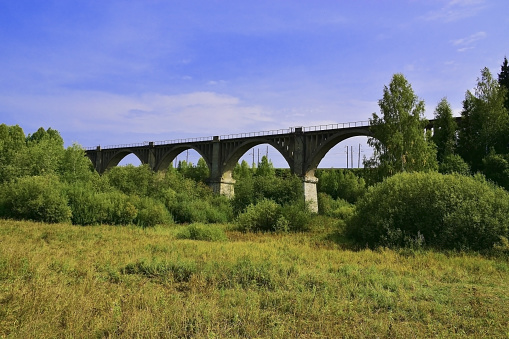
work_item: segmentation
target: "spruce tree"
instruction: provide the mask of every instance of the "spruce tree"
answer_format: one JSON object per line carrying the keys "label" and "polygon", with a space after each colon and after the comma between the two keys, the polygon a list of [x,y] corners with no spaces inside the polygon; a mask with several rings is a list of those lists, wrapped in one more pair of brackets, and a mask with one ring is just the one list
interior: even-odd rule
{"label": "spruce tree", "polygon": [[504,57],[504,61],[502,65],[501,66],[501,71],[498,75],[498,81],[501,87],[505,89],[505,100],[504,105],[507,111],[509,112],[509,67],[507,57]]}

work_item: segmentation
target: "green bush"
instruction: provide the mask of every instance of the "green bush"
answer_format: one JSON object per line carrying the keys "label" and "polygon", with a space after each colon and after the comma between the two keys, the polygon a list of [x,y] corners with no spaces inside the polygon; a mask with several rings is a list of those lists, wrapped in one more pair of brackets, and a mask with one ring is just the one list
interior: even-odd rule
{"label": "green bush", "polygon": [[320,214],[328,216],[345,220],[351,217],[354,211],[354,206],[345,200],[338,198],[339,199],[334,199],[326,193],[318,193],[318,206]]}
{"label": "green bush", "polygon": [[366,182],[362,177],[358,177],[353,170],[343,169],[323,169],[317,171],[316,175],[319,180],[317,186],[318,192],[325,193],[332,197],[334,200],[341,199],[348,201],[350,203],[354,203],[366,193]]}
{"label": "green bush", "polygon": [[462,175],[470,175],[470,168],[468,164],[464,161],[462,157],[456,154],[452,154],[444,157],[443,161],[439,165],[439,172],[443,174],[451,174],[456,173]]}
{"label": "green bush", "polygon": [[168,211],[163,203],[154,199],[147,197],[140,198],[136,197],[131,197],[138,212],[133,222],[139,226],[146,227],[151,227],[160,224],[167,224],[172,222],[172,216]]}
{"label": "green bush", "polygon": [[282,209],[280,205],[273,201],[268,199],[263,199],[256,204],[252,204],[247,207],[245,211],[238,216],[237,221],[238,228],[244,232],[251,231],[273,231],[280,230],[285,231],[287,230],[288,222],[282,214]]}
{"label": "green bush", "polygon": [[177,234],[177,239],[186,239],[206,241],[226,241],[227,239],[226,235],[223,229],[216,225],[207,225],[199,223],[195,223],[188,226]]}
{"label": "green bush", "polygon": [[104,175],[108,180],[111,186],[117,189],[127,195],[131,195],[135,194],[139,196],[148,196],[154,184],[155,175],[148,165],[135,166],[131,165],[125,166],[116,166],[107,171]]}
{"label": "green bush", "polygon": [[138,211],[127,195],[121,192],[115,191],[99,193],[95,196],[98,202],[98,222],[100,223],[116,225],[125,225],[132,224],[138,213]]}
{"label": "green bush", "polygon": [[245,232],[250,231],[279,231],[283,232],[292,231],[303,231],[308,229],[311,213],[304,202],[300,201],[290,204],[286,204],[282,206],[272,200],[263,198],[258,203],[249,205],[237,218],[237,223],[238,229]]}
{"label": "green bush", "polygon": [[91,225],[98,224],[106,218],[105,213],[106,212],[101,210],[101,205],[93,188],[87,185],[81,183],[77,183],[69,187],[67,194],[72,214],[71,220],[73,224],[86,226],[87,225]]}
{"label": "green bush", "polygon": [[509,191],[509,155],[503,155],[491,153],[483,159],[483,172],[488,179]]}
{"label": "green bush", "polygon": [[[288,224],[287,229],[291,231],[305,231],[309,229],[309,223],[311,219],[311,213],[308,207],[304,201],[300,201],[292,204],[287,204],[283,206],[281,212],[284,219],[279,221],[280,223],[286,220]],[[279,225],[278,230],[284,230],[283,225]]]}
{"label": "green bush", "polygon": [[4,184],[0,196],[1,213],[7,217],[52,223],[65,222],[69,222],[71,218],[71,213],[65,193],[64,186],[55,175],[47,175],[43,176],[31,176],[18,178],[13,181]]}
{"label": "green bush", "polygon": [[442,249],[477,250],[492,249],[502,236],[507,238],[509,226],[509,193],[479,177],[474,178],[456,174],[444,175],[437,173],[402,173],[389,178],[383,182],[370,188],[365,196],[357,203],[354,215],[347,223],[347,233],[361,245],[395,247],[421,245]]}
{"label": "green bush", "polygon": [[303,187],[301,179],[294,175],[290,175],[284,178],[274,176],[262,175],[254,175],[256,176],[239,179],[235,186],[235,195],[231,202],[235,214],[237,215],[245,210],[250,204],[255,204],[264,199],[268,199],[273,201],[282,206],[289,204],[297,203],[303,198]]}

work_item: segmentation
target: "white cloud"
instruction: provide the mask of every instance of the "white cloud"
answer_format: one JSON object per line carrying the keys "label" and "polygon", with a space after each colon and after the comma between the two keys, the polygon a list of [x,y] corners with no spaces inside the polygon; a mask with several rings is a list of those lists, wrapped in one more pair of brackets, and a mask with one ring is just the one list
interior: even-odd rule
{"label": "white cloud", "polygon": [[98,92],[75,91],[43,96],[18,96],[0,97],[0,110],[16,112],[19,117],[16,123],[25,126],[50,126],[59,130],[82,132],[87,130],[91,133],[111,133],[116,132],[146,134],[168,134],[168,139],[174,132],[185,132],[189,134],[216,135],[265,129],[273,122],[273,117],[267,110],[260,106],[244,104],[238,97],[210,92],[197,92],[174,95],[155,93],[148,93],[134,97]]}
{"label": "white cloud", "polygon": [[486,33],[481,31],[464,38],[457,39],[450,42],[455,46],[458,46],[458,50],[459,52],[463,52],[467,50],[473,49],[476,42],[480,40],[484,39],[488,36],[487,35]]}
{"label": "white cloud", "polygon": [[439,9],[428,13],[424,17],[425,20],[434,21],[450,22],[454,22],[463,19],[474,16],[481,11],[484,7],[484,0],[449,0],[446,5]]}

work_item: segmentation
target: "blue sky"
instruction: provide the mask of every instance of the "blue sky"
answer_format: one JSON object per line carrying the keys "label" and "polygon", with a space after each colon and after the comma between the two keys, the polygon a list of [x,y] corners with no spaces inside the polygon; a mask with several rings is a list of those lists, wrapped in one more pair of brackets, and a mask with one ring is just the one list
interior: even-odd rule
{"label": "blue sky", "polygon": [[[28,135],[41,127],[58,129],[68,146],[75,141],[85,147],[177,139],[366,120],[379,111],[377,101],[394,73],[404,73],[417,95],[426,102],[426,117],[431,118],[436,105],[442,97],[447,97],[458,116],[466,90],[473,88],[482,68],[487,66],[496,77],[504,57],[509,54],[509,18],[506,0],[320,1],[240,1],[162,1],[155,0],[133,1],[52,1],[0,0],[0,123],[21,126]],[[340,146],[335,153],[343,152],[346,144]]]}

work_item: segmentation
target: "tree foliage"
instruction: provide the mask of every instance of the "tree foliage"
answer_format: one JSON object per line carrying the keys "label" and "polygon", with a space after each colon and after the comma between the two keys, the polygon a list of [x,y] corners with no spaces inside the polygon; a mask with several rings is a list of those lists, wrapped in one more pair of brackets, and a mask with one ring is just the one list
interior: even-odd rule
{"label": "tree foliage", "polygon": [[437,159],[439,163],[443,162],[444,158],[453,154],[455,151],[456,144],[457,124],[453,117],[451,107],[446,98],[443,98],[436,107],[434,114],[435,119],[434,126],[434,131],[432,139],[437,147]]}
{"label": "tree foliage", "polygon": [[481,78],[478,78],[473,94],[469,89],[466,93],[463,103],[462,119],[459,130],[458,151],[459,153],[471,167],[473,171],[480,171],[483,167],[483,158],[489,154],[492,150],[498,154],[504,154],[508,152],[509,133],[509,115],[504,105],[505,97],[505,92],[497,81],[492,76],[488,68],[484,68],[481,72]]}
{"label": "tree foliage", "polygon": [[424,133],[427,121],[424,117],[424,102],[415,95],[409,83],[402,74],[395,74],[388,87],[384,85],[383,97],[379,102],[381,117],[374,113],[370,121],[373,137],[368,140],[368,144],[373,147],[374,151],[372,158],[365,161],[365,167],[374,169],[374,173],[379,180],[401,172],[437,170],[436,151],[435,146],[431,141],[429,135]]}
{"label": "tree foliage", "polygon": [[365,180],[361,177],[358,176],[350,170],[338,169],[330,169],[326,170],[318,170],[316,174],[318,181],[317,188],[318,192],[322,192],[332,197],[332,199],[342,199],[347,201],[350,203],[355,203],[365,192],[367,188]]}
{"label": "tree foliage", "polygon": [[503,88],[505,92],[505,100],[504,104],[507,111],[509,112],[509,66],[508,62],[507,57],[504,57],[504,60],[502,65],[501,66],[501,71],[498,75],[498,81],[502,89]]}

